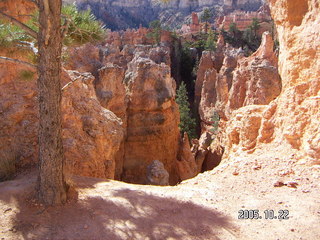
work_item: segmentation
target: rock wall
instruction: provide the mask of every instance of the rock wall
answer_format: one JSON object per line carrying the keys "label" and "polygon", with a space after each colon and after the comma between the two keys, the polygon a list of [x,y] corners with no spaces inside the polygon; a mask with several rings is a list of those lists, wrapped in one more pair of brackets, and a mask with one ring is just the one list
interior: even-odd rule
{"label": "rock wall", "polygon": [[252,55],[248,57],[243,57],[241,51],[225,47],[223,51],[224,53],[222,68],[219,71],[217,60],[220,58],[215,56],[219,51],[215,54],[208,52],[204,52],[199,67],[196,83],[196,88],[195,95],[196,103],[199,107],[199,113],[202,124],[202,132],[206,131],[211,128],[213,115],[216,111],[222,119],[226,120],[230,119],[232,112],[244,106],[253,105],[264,105],[268,104],[280,94],[281,90],[281,80],[277,70],[277,58],[273,51],[273,40],[271,34],[264,33],[261,45],[257,51]]}
{"label": "rock wall", "polygon": [[[125,131],[125,137],[116,156],[116,167],[115,178],[134,183],[147,183],[146,171],[148,165],[157,160],[163,163],[166,171],[168,171],[170,184],[178,183],[178,178],[175,165],[179,146],[179,114],[177,105],[174,100],[175,96],[175,82],[171,76],[171,60],[169,47],[153,47],[149,45],[135,45],[137,39],[126,40],[128,35],[139,36],[143,28],[135,31],[114,32],[108,38],[105,45],[97,46],[82,46],[70,50],[70,59],[67,64],[68,68],[96,73],[95,88],[98,99],[102,106],[112,111],[122,120]],[[91,53],[86,55],[89,48]],[[98,69],[94,67],[103,66]]]}
{"label": "rock wall", "polygon": [[173,184],[178,181],[175,166],[175,161],[177,156],[179,131],[178,127],[179,119],[178,107],[174,100],[175,96],[175,83],[170,74],[170,67],[163,63],[158,64],[151,60],[137,56],[129,64],[125,79],[126,87],[128,95],[128,105],[127,114],[128,118],[127,137],[125,143],[124,167],[123,180],[133,182],[144,183],[146,168],[152,161],[157,160],[161,161],[164,165],[170,176],[170,183]]}
{"label": "rock wall", "polygon": [[271,12],[275,22],[279,37],[280,46],[279,63],[279,71],[281,76],[283,88],[279,97],[267,105],[263,106],[249,106],[235,111],[232,116],[226,131],[227,135],[225,144],[227,147],[227,154],[223,157],[226,159],[230,158],[236,154],[240,155],[244,151],[251,153],[257,148],[267,149],[271,146],[278,151],[285,151],[287,155],[293,157],[303,164],[319,164],[320,150],[320,134],[319,130],[320,104],[320,72],[319,64],[320,54],[318,50],[320,46],[320,31],[319,27],[320,19],[320,9],[318,0],[287,1],[281,0],[279,1],[271,0],[270,3]]}
{"label": "rock wall", "polygon": [[[91,176],[105,178],[114,178],[115,166],[115,155],[118,151],[124,134],[124,130],[120,119],[107,109],[102,108],[96,97],[93,83],[94,77],[90,74],[81,74],[77,72],[65,72],[62,81],[63,85],[70,83],[63,91],[62,105],[63,123],[63,141],[65,153],[67,173],[87,176]],[[38,112],[36,80],[37,75],[34,69],[21,64],[7,62],[2,60],[0,63],[0,86],[1,90],[0,97],[0,105],[1,123],[0,132],[1,138],[0,151],[8,151],[8,145],[15,145],[14,148],[17,151],[18,159],[17,165],[22,167],[32,165],[38,162],[37,146]]]}
{"label": "rock wall", "polygon": [[257,19],[258,20],[260,24],[260,28],[257,33],[260,37],[265,31],[272,31],[272,19],[270,14],[270,10],[268,6],[269,5],[263,5],[258,11],[254,12],[249,12],[237,10],[224,16],[219,17],[216,22],[216,27],[220,29],[223,29],[228,30],[231,23],[235,23],[238,29],[242,31],[243,31],[249,27],[252,23],[253,19]]}

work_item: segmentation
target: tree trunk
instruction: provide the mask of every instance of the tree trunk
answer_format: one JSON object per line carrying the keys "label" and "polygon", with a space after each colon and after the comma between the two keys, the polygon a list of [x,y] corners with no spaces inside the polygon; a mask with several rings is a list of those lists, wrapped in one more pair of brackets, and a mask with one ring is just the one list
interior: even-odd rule
{"label": "tree trunk", "polygon": [[39,21],[40,27],[38,36],[39,56],[38,74],[39,74],[38,82],[39,100],[39,115],[40,119],[39,128],[39,167],[38,188],[40,201],[46,205],[60,204],[66,202],[66,187],[63,170],[64,162],[64,155],[62,143],[61,128],[61,58],[62,41],[61,30],[61,23],[60,21],[62,0],[39,0]]}

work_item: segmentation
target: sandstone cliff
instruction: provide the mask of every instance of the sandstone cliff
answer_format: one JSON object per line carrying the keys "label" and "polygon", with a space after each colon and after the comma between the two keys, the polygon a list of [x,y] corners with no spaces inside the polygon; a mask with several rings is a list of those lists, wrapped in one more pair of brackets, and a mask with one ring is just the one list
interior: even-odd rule
{"label": "sandstone cliff", "polygon": [[96,76],[95,89],[98,99],[102,106],[112,111],[122,120],[125,131],[125,137],[116,156],[115,178],[130,182],[141,183],[147,183],[147,166],[156,160],[162,162],[166,171],[168,171],[170,184],[175,184],[179,181],[176,169],[176,162],[179,145],[179,113],[175,98],[175,82],[171,75],[171,60],[169,47],[153,47],[149,45],[142,45],[145,28],[141,28],[135,31],[115,32],[108,36],[105,45],[97,46],[87,45],[70,49],[70,59],[67,64],[68,69],[75,69],[82,72],[89,71]]}
{"label": "sandstone cliff", "polygon": [[[94,77],[90,74],[81,74],[77,72],[64,73],[62,83],[67,85],[63,92],[62,106],[63,122],[63,141],[66,159],[66,167],[68,173],[73,174],[106,178],[114,178],[115,166],[115,155],[118,151],[124,132],[121,121],[113,113],[106,109],[102,108],[96,97],[93,83]],[[1,61],[0,76],[0,86],[2,90],[0,94],[1,130],[1,151],[8,151],[6,143],[13,143],[18,157],[18,166],[34,165],[37,161],[37,137],[38,121],[36,77],[35,69],[20,64]]]}
{"label": "sandstone cliff", "polygon": [[260,48],[254,54],[247,58],[242,56],[241,51],[222,46],[223,58],[223,63],[221,69],[218,68],[217,59],[220,58],[215,56],[220,52],[218,50],[215,54],[208,52],[204,52],[200,62],[196,84],[196,88],[195,95],[196,103],[199,107],[199,113],[202,124],[202,132],[211,129],[213,113],[217,112],[221,118],[225,120],[229,119],[233,111],[247,105],[264,105],[268,104],[280,94],[281,88],[281,80],[277,70],[277,58],[273,51],[273,39],[269,33],[264,33]]}
{"label": "sandstone cliff", "polygon": [[[85,9],[90,7],[95,15],[106,24],[107,27],[113,30],[132,28],[138,28],[141,23],[144,26],[148,26],[149,22],[158,19],[160,19],[164,26],[168,26],[175,27],[181,25],[189,17],[192,12],[201,12],[205,7],[212,8],[219,8],[221,13],[223,7],[227,10],[239,9],[256,11],[262,5],[262,0],[240,0],[236,1],[220,0],[196,0],[192,1],[188,0],[173,0],[169,1],[151,0],[136,1],[128,0],[111,0],[101,1],[95,0],[93,1],[77,0],[77,4],[80,9]],[[75,1],[68,0],[64,2],[71,3]]]}
{"label": "sandstone cliff", "polygon": [[319,50],[320,28],[319,30],[320,14],[319,3],[315,0],[291,1],[276,1],[272,0],[270,3],[271,11],[278,31],[280,44],[279,67],[283,87],[281,93],[278,98],[273,101],[268,105],[256,106],[250,106],[240,109],[233,113],[227,129],[227,139],[226,137],[227,154],[223,157],[226,159],[239,154],[243,151],[253,152],[255,147],[264,149],[271,145],[277,151],[286,151],[287,155],[292,154],[291,156],[302,163],[312,164],[319,163],[320,150],[319,115],[319,107],[320,101],[319,93],[320,89],[319,68]]}

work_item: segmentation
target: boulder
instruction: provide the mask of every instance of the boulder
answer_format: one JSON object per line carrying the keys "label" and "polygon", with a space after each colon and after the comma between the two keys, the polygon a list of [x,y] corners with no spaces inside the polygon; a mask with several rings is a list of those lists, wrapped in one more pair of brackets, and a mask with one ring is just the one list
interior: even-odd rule
{"label": "boulder", "polygon": [[147,166],[147,174],[146,172],[147,180],[147,184],[153,185],[157,185],[164,186],[169,185],[169,174],[164,167],[163,163],[157,160],[154,160],[151,164]]}

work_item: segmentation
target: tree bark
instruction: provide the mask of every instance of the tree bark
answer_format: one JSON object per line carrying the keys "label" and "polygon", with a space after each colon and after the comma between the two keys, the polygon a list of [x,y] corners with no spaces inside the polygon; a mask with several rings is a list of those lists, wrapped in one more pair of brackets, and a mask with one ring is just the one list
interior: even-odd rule
{"label": "tree bark", "polygon": [[39,57],[38,72],[39,76],[38,80],[39,102],[39,161],[38,192],[40,201],[46,205],[60,204],[66,202],[66,187],[63,170],[64,166],[64,155],[62,142],[61,125],[61,53],[62,46],[61,25],[60,21],[62,0],[39,0],[39,21],[40,27],[38,35]]}

